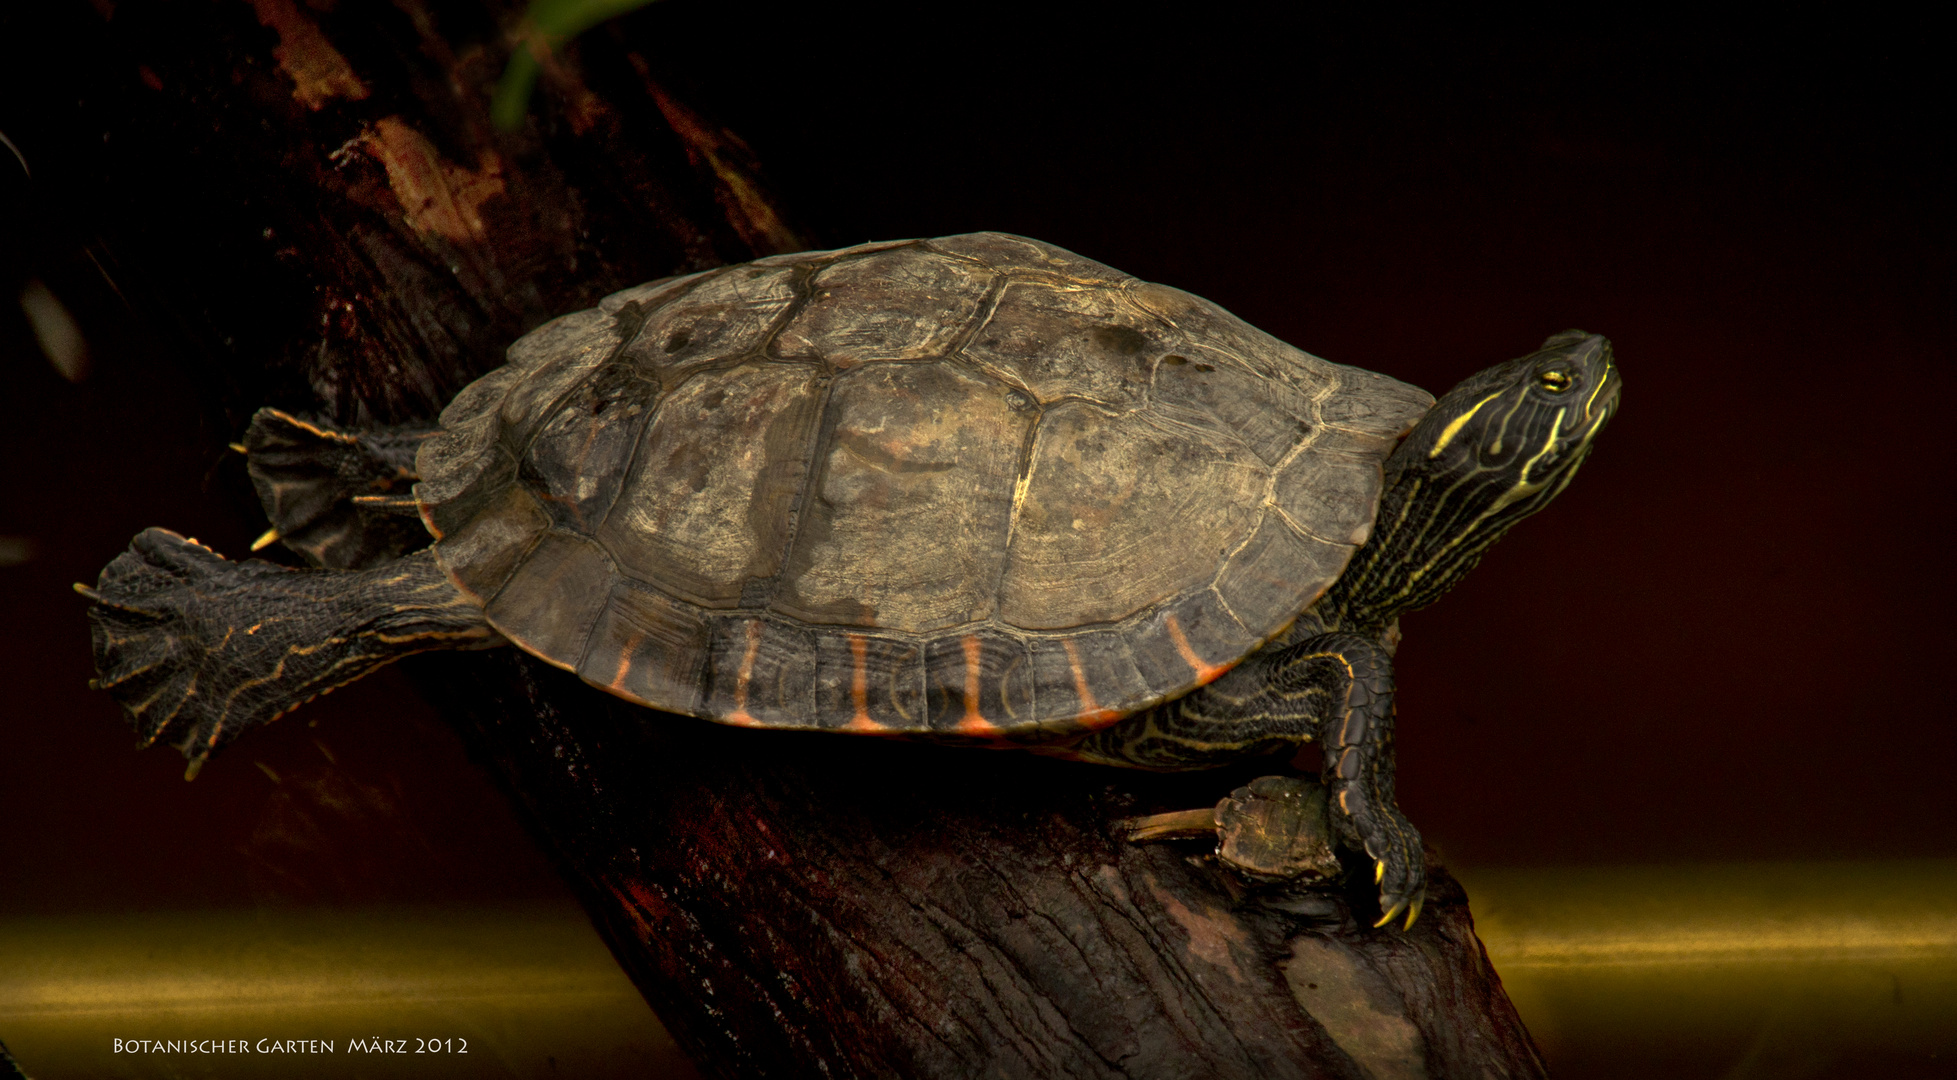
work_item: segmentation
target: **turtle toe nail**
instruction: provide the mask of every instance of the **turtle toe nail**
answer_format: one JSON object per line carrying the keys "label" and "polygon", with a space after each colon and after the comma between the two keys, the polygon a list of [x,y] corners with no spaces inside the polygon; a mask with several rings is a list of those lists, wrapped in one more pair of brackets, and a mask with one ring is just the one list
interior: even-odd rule
{"label": "turtle toe nail", "polygon": [[1406,901],[1402,900],[1395,903],[1372,925],[1376,928],[1384,927],[1395,919],[1406,908]]}

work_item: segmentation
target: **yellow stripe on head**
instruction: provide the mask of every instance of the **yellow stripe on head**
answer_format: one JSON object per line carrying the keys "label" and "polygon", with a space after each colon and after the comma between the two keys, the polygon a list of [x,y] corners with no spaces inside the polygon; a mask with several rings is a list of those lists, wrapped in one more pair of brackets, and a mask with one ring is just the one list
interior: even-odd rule
{"label": "yellow stripe on head", "polygon": [[1448,423],[1443,429],[1436,443],[1429,452],[1429,458],[1438,457],[1444,449],[1475,414],[1478,410],[1507,391],[1505,387],[1485,397],[1468,410]]}

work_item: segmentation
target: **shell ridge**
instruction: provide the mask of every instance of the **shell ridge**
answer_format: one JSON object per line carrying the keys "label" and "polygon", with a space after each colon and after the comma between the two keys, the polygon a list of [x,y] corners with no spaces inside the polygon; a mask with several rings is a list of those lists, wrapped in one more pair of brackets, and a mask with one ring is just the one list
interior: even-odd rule
{"label": "shell ridge", "polygon": [[485,617],[500,633],[505,629],[488,615],[488,609],[519,575],[523,566],[534,554],[537,548],[555,530],[549,527],[541,530],[524,544],[523,553],[513,562],[511,570],[498,585],[494,593],[480,598]]}
{"label": "shell ridge", "polygon": [[[685,380],[670,389],[661,385],[661,391],[650,407],[645,410],[643,417],[636,421],[630,450],[621,466],[621,476],[628,479],[635,474],[646,439],[647,432],[674,392]],[[598,520],[591,525],[591,538],[603,547],[599,535],[608,523],[619,502],[624,498],[625,488],[622,482],[619,490]],[[606,554],[616,565],[617,559],[615,554],[606,548]]]}
{"label": "shell ridge", "polygon": [[[824,267],[843,260],[813,259],[794,265],[794,297],[775,317],[753,350],[741,356],[742,360],[750,357],[772,362],[803,362],[780,357],[776,352],[777,339],[787,327],[809,304],[814,293],[813,282],[816,275]],[[817,357],[824,372],[833,373],[833,368],[826,357]]]}
{"label": "shell ridge", "polygon": [[985,364],[966,355],[966,348],[995,316],[1009,281],[1009,276],[986,267],[994,276],[966,328],[946,345],[945,354],[956,358],[986,374],[1018,389],[1026,389]]}
{"label": "shell ridge", "polygon": [[1280,504],[1274,501],[1267,504],[1267,508],[1276,514],[1280,520],[1303,538],[1334,546],[1348,548],[1356,551],[1358,546],[1347,541],[1327,538],[1312,530],[1298,521]]}
{"label": "shell ridge", "polygon": [[835,377],[825,366],[818,378],[818,403],[805,458],[808,466],[803,469],[797,489],[787,511],[788,521],[783,533],[783,541],[777,552],[776,572],[767,579],[750,579],[743,592],[756,587],[756,596],[762,600],[757,607],[763,613],[772,612],[807,515],[803,512],[810,492],[817,488],[821,462],[825,460],[825,450],[833,441],[836,422],[833,404]]}
{"label": "shell ridge", "polygon": [[547,408],[539,411],[537,421],[533,423],[521,447],[508,447],[519,462],[524,461],[540,435],[573,397],[603,370],[616,362],[625,349],[635,342],[647,323],[650,312],[636,301],[630,301],[612,314],[615,329],[629,318],[635,321],[629,333],[621,333],[607,356],[594,364],[555,398]]}

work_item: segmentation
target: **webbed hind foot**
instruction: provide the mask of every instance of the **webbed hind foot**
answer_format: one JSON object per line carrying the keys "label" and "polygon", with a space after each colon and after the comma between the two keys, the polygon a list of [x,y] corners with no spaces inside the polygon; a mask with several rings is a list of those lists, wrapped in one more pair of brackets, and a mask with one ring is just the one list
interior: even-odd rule
{"label": "webbed hind foot", "polygon": [[89,612],[98,678],[91,683],[125,706],[144,746],[171,739],[191,761],[188,775],[193,777],[205,758],[241,733],[407,654],[428,649],[493,645],[503,641],[473,604],[450,583],[427,550],[369,571],[297,570],[257,560],[233,562],[168,530],[152,528],[136,536],[129,550],[105,567],[95,587],[75,586],[94,603]]}
{"label": "webbed hind foot", "polygon": [[266,407],[257,411],[241,445],[251,479],[271,526],[253,550],[279,540],[313,565],[339,569],[362,569],[378,566],[427,545],[430,540],[411,499],[416,450],[437,428],[421,424],[347,432]]}

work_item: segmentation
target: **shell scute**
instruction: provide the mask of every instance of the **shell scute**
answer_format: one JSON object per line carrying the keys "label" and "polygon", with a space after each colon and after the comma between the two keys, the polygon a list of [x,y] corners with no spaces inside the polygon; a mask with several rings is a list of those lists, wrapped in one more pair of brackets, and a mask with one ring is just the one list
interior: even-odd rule
{"label": "shell scute", "polygon": [[856,369],[836,377],[828,404],[826,430],[815,458],[811,490],[771,609],[811,623],[879,627],[922,634],[990,617],[1007,541],[1020,451],[1034,416],[1009,402],[1010,387],[950,365],[880,364]]}
{"label": "shell scute", "polygon": [[506,482],[498,485],[467,518],[441,540],[438,550],[440,561],[454,582],[471,595],[484,602],[496,595],[534,544],[550,526],[550,519],[524,487]]}
{"label": "shell scute", "polygon": [[519,572],[514,573],[485,605],[484,613],[508,638],[530,652],[558,666],[575,671],[616,580],[616,571],[606,553],[589,539],[565,532],[546,531],[526,555]]}
{"label": "shell scute", "polygon": [[867,733],[903,731],[915,727],[923,711],[925,682],[922,644],[917,640],[862,633],[817,635],[814,642],[814,713],[797,721],[829,730],[850,730]]}
{"label": "shell scute", "polygon": [[1033,721],[1039,713],[1034,675],[1025,643],[1017,637],[987,630],[932,638],[927,647],[924,663],[927,709],[923,724],[934,732],[979,736],[991,735]]}
{"label": "shell scute", "polygon": [[712,618],[713,635],[708,647],[704,714],[739,726],[810,727],[817,712],[815,679],[819,640],[830,637],[784,619],[747,615]]}
{"label": "shell scute", "polygon": [[1024,388],[1043,404],[1080,397],[1124,412],[1145,404],[1154,359],[1173,350],[1179,338],[1163,333],[1168,329],[1127,302],[1119,291],[1058,285],[1038,280],[1010,282],[961,354],[1007,382]]}
{"label": "shell scute", "polygon": [[1040,634],[1029,639],[1028,666],[1029,678],[1038,691],[1042,728],[1056,736],[1100,728],[1161,698],[1163,691],[1151,686],[1137,663],[1129,635],[1120,629],[1106,628],[1063,634]]}
{"label": "shell scute", "polygon": [[1122,286],[1135,280],[1132,276],[1058,247],[1025,237],[987,232],[938,238],[925,242],[933,250],[971,259],[997,271],[1010,273],[1055,275],[1075,283],[1099,286]]}
{"label": "shell scute", "polygon": [[659,403],[616,502],[596,534],[631,578],[710,609],[740,606],[748,581],[773,577],[779,570],[793,516],[789,512],[802,489],[821,396],[820,372],[808,365],[763,362],[742,365],[709,378],[692,378]]}
{"label": "shell scute", "polygon": [[650,311],[682,295],[696,282],[716,272],[710,270],[684,275],[678,275],[654,280],[607,295],[598,303],[598,309],[608,314],[615,314],[629,303],[638,305],[643,311]]}
{"label": "shell scute", "polygon": [[707,620],[696,605],[683,603],[620,579],[614,584],[578,666],[578,674],[588,682],[633,701],[674,712],[693,713],[703,708],[704,676],[712,634]]}
{"label": "shell scute", "polygon": [[1297,527],[1308,534],[1351,550],[1369,538],[1383,480],[1382,467],[1377,456],[1326,452],[1296,463],[1278,473],[1272,500]]}
{"label": "shell scute", "polygon": [[1347,368],[1344,372],[1348,381],[1344,392],[1328,398],[1321,407],[1322,422],[1350,435],[1348,446],[1352,451],[1385,456],[1432,406],[1434,398],[1425,391],[1371,372]]}
{"label": "shell scute", "polygon": [[1151,687],[1186,687],[1207,684],[1228,671],[1265,637],[1242,626],[1213,589],[1206,589],[1176,597],[1149,613],[1129,634],[1138,669]]}
{"label": "shell scute", "polygon": [[1312,402],[1288,387],[1259,378],[1239,366],[1209,363],[1180,354],[1169,354],[1155,366],[1151,397],[1159,405],[1181,406],[1213,417],[1217,426],[1242,441],[1266,465],[1275,466],[1312,431]]}
{"label": "shell scute", "polygon": [[[501,432],[497,419],[502,398],[522,374],[521,370],[507,365],[493,371],[465,387],[441,413],[441,431],[423,441],[416,454],[416,469],[420,479],[415,488],[416,497],[424,506],[439,507],[451,501],[477,481],[492,464],[491,448],[497,445]],[[438,538],[451,526],[445,525],[434,532]]]}
{"label": "shell scute", "polygon": [[776,356],[813,359],[839,369],[874,360],[912,360],[938,356],[949,350],[969,327],[995,275],[964,261],[914,248],[876,251],[856,258],[841,258],[819,269],[810,282],[810,296],[775,339]]}
{"label": "shell scute", "polygon": [[582,384],[533,437],[521,463],[520,476],[560,527],[591,534],[605,519],[623,487],[627,471],[659,395],[659,387],[639,377],[629,365],[610,365]]}
{"label": "shell scute", "polygon": [[1083,402],[1071,402],[1047,411],[1037,435],[1000,592],[999,617],[1010,625],[1031,630],[1056,630],[1118,621],[1213,576],[1220,559],[1255,531],[1269,482],[1269,469],[1240,443],[1206,438],[1188,428],[1156,422],[1147,416],[1117,416]]}
{"label": "shell scute", "polygon": [[1248,627],[1269,627],[1285,623],[1298,614],[1300,589],[1304,583],[1333,580],[1349,560],[1354,547],[1300,534],[1279,514],[1267,514],[1250,540],[1225,562],[1214,583],[1215,592],[1241,625]]}
{"label": "shell scute", "polygon": [[759,355],[779,320],[801,294],[800,281],[805,272],[800,264],[756,268],[752,264],[725,268],[691,287],[680,302],[665,304],[647,315],[637,336],[622,355],[669,386],[697,365]]}

